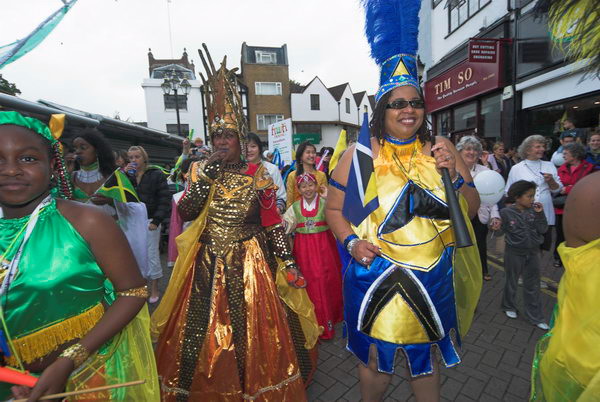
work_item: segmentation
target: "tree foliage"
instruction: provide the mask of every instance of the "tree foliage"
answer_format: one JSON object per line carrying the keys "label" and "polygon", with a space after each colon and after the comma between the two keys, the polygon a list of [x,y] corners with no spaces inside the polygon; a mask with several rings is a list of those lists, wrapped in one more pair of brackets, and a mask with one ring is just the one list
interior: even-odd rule
{"label": "tree foliage", "polygon": [[21,94],[21,91],[17,88],[15,84],[8,81],[4,78],[3,79],[2,74],[0,74],[0,91],[1,93],[5,93],[11,95],[16,95],[14,96]]}

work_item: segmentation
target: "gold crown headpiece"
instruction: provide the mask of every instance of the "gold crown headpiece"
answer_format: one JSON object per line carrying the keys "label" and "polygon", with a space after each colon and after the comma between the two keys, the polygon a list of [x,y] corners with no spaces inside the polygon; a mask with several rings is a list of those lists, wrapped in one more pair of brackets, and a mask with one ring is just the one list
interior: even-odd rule
{"label": "gold crown headpiece", "polygon": [[247,122],[244,113],[241,99],[238,88],[236,74],[237,68],[228,70],[226,66],[226,56],[224,57],[219,70],[216,69],[207,47],[204,43],[202,45],[204,52],[200,49],[198,50],[206,73],[206,78],[200,74],[204,87],[204,94],[208,120],[208,130],[211,137],[214,133],[219,133],[226,129],[236,130],[239,139],[242,152],[245,156],[247,131]]}

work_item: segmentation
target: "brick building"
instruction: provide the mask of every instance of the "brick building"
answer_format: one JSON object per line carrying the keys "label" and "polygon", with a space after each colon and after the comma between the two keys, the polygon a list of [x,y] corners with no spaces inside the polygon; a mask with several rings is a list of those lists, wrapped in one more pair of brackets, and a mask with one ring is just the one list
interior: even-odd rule
{"label": "brick building", "polygon": [[250,131],[257,133],[263,141],[267,142],[267,131],[268,125],[291,117],[290,90],[287,45],[276,47],[248,46],[244,41],[241,51],[241,70],[239,78],[247,89],[247,107]]}

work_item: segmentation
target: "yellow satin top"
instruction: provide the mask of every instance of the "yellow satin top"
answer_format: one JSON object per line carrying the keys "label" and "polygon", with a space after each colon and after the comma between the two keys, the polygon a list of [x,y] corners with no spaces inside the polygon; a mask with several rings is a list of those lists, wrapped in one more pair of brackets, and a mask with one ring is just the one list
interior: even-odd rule
{"label": "yellow satin top", "polygon": [[[360,239],[365,239],[380,247],[382,251],[382,257],[400,266],[413,270],[428,271],[437,265],[446,247],[454,245],[454,233],[449,219],[436,219],[416,215],[404,226],[388,234],[380,233],[384,223],[394,209],[406,184],[411,181],[426,192],[430,198],[445,205],[446,198],[440,174],[437,170],[435,160],[432,156],[423,154],[421,141],[417,140],[410,144],[399,145],[384,141],[374,162],[374,166],[379,202],[379,208],[372,213],[357,227],[352,227]],[[482,280],[481,266],[476,245],[454,250],[453,270],[456,305],[460,333],[464,336],[470,327],[481,290]],[[475,236],[467,213],[468,205],[464,197],[459,194],[459,202],[474,244]]]}
{"label": "yellow satin top", "polygon": [[379,208],[370,215],[354,232],[361,238],[368,240],[382,249],[383,257],[390,261],[408,268],[427,271],[436,265],[446,245],[453,245],[454,239],[449,220],[433,220],[428,218],[415,216],[408,224],[400,229],[388,234],[378,233],[380,226],[393,209],[405,185],[411,180],[417,185],[428,192],[434,197],[445,203],[445,194],[441,180],[441,176],[435,168],[435,158],[422,153],[422,143],[417,140],[410,144],[398,145],[385,141],[380,148],[378,157],[374,160],[374,165],[379,201]]}

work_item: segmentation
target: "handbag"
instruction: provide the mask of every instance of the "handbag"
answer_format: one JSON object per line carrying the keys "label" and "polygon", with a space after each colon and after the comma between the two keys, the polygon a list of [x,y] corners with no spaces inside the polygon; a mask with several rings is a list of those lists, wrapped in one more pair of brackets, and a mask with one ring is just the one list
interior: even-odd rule
{"label": "handbag", "polygon": [[566,202],[567,196],[568,195],[559,195],[552,198],[552,200],[553,206],[557,208],[563,208]]}

